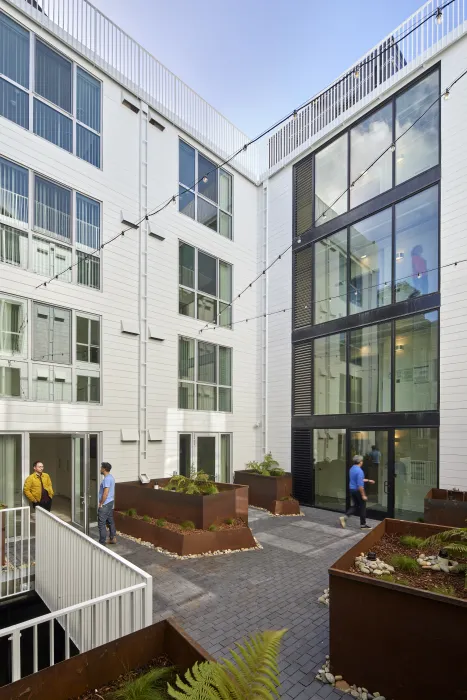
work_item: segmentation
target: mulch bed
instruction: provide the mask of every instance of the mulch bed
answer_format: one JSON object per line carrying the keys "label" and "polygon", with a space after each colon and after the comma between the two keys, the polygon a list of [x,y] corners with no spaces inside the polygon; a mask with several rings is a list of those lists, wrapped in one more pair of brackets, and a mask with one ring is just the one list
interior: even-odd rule
{"label": "mulch bed", "polygon": [[128,681],[132,680],[154,668],[169,667],[173,665],[169,658],[165,655],[161,655],[146,665],[133,670],[118,677],[115,681],[88,692],[76,698],[69,700],[109,700],[112,698],[112,694]]}
{"label": "mulch bed", "polygon": [[[194,529],[182,528],[179,524],[166,521],[162,528],[186,535],[194,534],[206,531],[201,529]],[[248,527],[241,518],[233,519],[232,524],[223,523],[219,524],[216,524],[216,531],[232,530],[236,530]],[[157,519],[152,517],[146,518],[140,515],[129,516],[124,512],[121,514],[140,520],[156,525],[157,523]]]}
{"label": "mulch bed", "polygon": [[[408,582],[412,587],[424,590],[429,590],[436,586],[449,586],[455,590],[455,597],[466,599],[465,582],[465,573],[449,574],[444,572],[432,571],[420,568],[420,570],[415,572],[396,570],[394,574],[395,581]],[[376,557],[389,564],[391,558],[394,554],[409,556],[415,560],[422,554],[429,556],[438,554],[440,547],[409,548],[400,542],[400,535],[389,535],[385,534],[379,542],[372,546],[371,551],[375,553]],[[381,578],[379,576],[365,574],[353,567],[351,571],[360,575],[375,579]],[[453,557],[457,561],[459,560]]]}

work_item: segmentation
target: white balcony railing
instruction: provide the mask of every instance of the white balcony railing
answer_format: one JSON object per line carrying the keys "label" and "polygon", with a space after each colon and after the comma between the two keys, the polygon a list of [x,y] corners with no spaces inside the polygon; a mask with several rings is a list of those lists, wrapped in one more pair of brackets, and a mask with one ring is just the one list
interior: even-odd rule
{"label": "white balcony railing", "polygon": [[9,597],[31,590],[31,574],[32,568],[30,526],[30,511],[29,507],[12,508],[0,509],[0,600]]}
{"label": "white balcony railing", "polygon": [[100,245],[100,227],[88,223],[78,219],[76,221],[76,238],[77,248],[88,251],[93,251],[98,249]]}
{"label": "white balcony railing", "polygon": [[[49,624],[49,665],[54,665],[54,629],[57,622],[64,631],[64,647],[60,656],[67,659],[74,648],[84,652],[152,624],[152,577],[145,572],[64,522],[53,514],[39,508],[36,511],[35,551],[35,575],[34,588],[49,609],[50,613],[1,630],[0,638],[7,637],[11,643],[11,682],[21,678],[21,653],[28,653],[22,649],[21,636],[25,630],[32,629],[33,646],[32,651],[34,672],[38,670],[38,633],[40,625]],[[27,511],[27,524],[29,525],[29,508],[12,510]],[[17,586],[16,591],[27,590],[24,585],[22,589]]]}
{"label": "white balcony railing", "polygon": [[0,188],[0,215],[12,225],[24,227],[28,221],[28,197],[24,196],[3,188]]}
{"label": "white balcony railing", "polygon": [[26,268],[28,263],[27,254],[28,256],[28,234],[18,230],[0,222],[0,261],[14,266]]}
{"label": "white balcony railing", "polygon": [[70,241],[71,237],[71,232],[70,223],[71,219],[70,215],[59,210],[36,201],[35,204],[35,216],[34,227],[36,230],[64,241]]}

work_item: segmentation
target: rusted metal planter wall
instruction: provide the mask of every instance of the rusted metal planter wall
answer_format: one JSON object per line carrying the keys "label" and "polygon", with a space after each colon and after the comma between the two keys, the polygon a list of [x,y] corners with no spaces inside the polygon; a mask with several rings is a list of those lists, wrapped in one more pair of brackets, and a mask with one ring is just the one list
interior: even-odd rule
{"label": "rusted metal planter wall", "polygon": [[154,485],[165,486],[170,479],[160,479],[151,481],[149,485],[142,485],[138,482],[117,483],[115,491],[115,510],[125,511],[134,507],[139,515],[147,515],[154,518],[163,518],[178,524],[190,519],[198,529],[206,529],[212,524],[219,524],[227,518],[240,518],[248,525],[248,488],[244,486],[216,483],[220,493],[207,496],[197,495],[190,495],[163,490],[162,488],[154,489]]}
{"label": "rusted metal planter wall", "polygon": [[263,476],[247,470],[235,471],[234,480],[234,484],[243,484],[249,486],[249,501],[250,505],[266,509],[276,514],[293,514],[301,512],[298,501],[288,501],[294,504],[284,509],[287,513],[283,512],[283,509],[276,502],[280,503],[282,498],[287,498],[291,496],[292,492],[292,475],[288,473],[281,477]]}
{"label": "rusted metal planter wall", "polygon": [[455,527],[467,527],[467,493],[459,491],[450,491],[443,489],[432,488],[428,493],[424,502],[424,516],[425,522],[429,523]]}
{"label": "rusted metal planter wall", "polygon": [[193,554],[203,554],[209,552],[228,550],[236,550],[256,547],[256,543],[249,527],[212,531],[206,530],[194,532],[182,533],[176,532],[115,511],[115,522],[117,529],[124,533],[140,539],[182,556]]}
{"label": "rusted metal planter wall", "polygon": [[357,555],[368,551],[385,534],[411,534],[424,538],[446,529],[438,526],[386,519],[342,557],[329,569],[330,583],[330,655],[333,673],[341,674],[348,683],[366,687],[394,700],[440,700],[445,697],[451,700],[465,700],[467,696],[465,677],[465,661],[467,616],[467,601],[457,599],[367,577],[349,571]]}
{"label": "rusted metal planter wall", "polygon": [[69,700],[115,680],[121,675],[144,665],[162,654],[166,654],[182,673],[196,662],[208,660],[212,658],[198,645],[171,619],[167,619],[105,645],[74,657],[26,677],[14,683],[0,688],[0,700]]}

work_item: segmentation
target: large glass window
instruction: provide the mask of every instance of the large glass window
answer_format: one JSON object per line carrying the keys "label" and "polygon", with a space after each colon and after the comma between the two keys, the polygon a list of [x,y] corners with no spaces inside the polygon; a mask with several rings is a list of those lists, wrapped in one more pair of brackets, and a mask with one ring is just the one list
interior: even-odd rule
{"label": "large glass window", "polygon": [[76,195],[76,240],[77,246],[84,250],[95,250],[99,248],[100,244],[100,203],[78,193]]}
{"label": "large glass window", "polygon": [[90,363],[100,365],[100,324],[99,320],[80,316],[76,316],[76,361],[81,362]]}
{"label": "large glass window", "polygon": [[400,95],[396,100],[396,139],[400,139],[396,143],[396,185],[409,179],[438,164],[439,160],[439,98],[439,71],[431,74]]}
{"label": "large glass window", "polygon": [[350,229],[350,274],[349,299],[350,313],[355,313],[379,307],[391,303],[392,257],[392,212],[390,208],[353,225]]}
{"label": "large glass window", "polygon": [[315,225],[318,226],[340,214],[347,212],[347,182],[348,178],[347,157],[347,134],[344,134],[324,148],[316,153],[315,160]]}
{"label": "large glass window", "polygon": [[0,115],[6,118],[24,128],[29,130],[29,98],[27,93],[11,84],[10,82],[0,78]]}
{"label": "large glass window", "polygon": [[439,275],[438,265],[439,231],[438,200],[438,187],[436,186],[420,193],[397,204],[395,208],[395,268],[396,302],[437,291]]}
{"label": "large glass window", "polygon": [[71,364],[71,310],[41,304],[34,302],[33,307],[32,332],[32,359],[41,362],[53,362],[61,364]]}
{"label": "large glass window", "polygon": [[395,430],[394,442],[395,454],[395,517],[407,520],[415,520],[424,514],[424,498],[429,490],[438,485],[438,428],[402,428]]}
{"label": "large glass window", "polygon": [[314,506],[340,511],[346,511],[346,484],[347,476],[346,453],[346,431],[342,429],[314,429],[313,434],[314,458]]}
{"label": "large glass window", "polygon": [[342,414],[346,413],[346,337],[344,333],[340,333],[316,339],[314,343],[314,413],[317,415]]}
{"label": "large glass window", "polygon": [[227,238],[232,239],[232,177],[227,171],[217,168],[216,164],[205,157],[195,149],[184,142],[179,141],[179,211],[203,224]]}
{"label": "large glass window", "polygon": [[366,413],[387,412],[391,411],[391,323],[383,323],[377,325],[356,329],[350,332],[349,366],[350,382],[350,413]]}
{"label": "large glass window", "polygon": [[231,327],[231,309],[229,305],[232,299],[232,266],[200,251],[189,245],[179,242],[179,313],[204,321],[215,323],[227,327]]}
{"label": "large glass window", "polygon": [[2,12],[0,12],[0,73],[27,89],[29,86],[29,32],[24,29]]}
{"label": "large glass window", "polygon": [[34,212],[35,216],[34,222],[35,228],[42,232],[52,236],[69,242],[71,239],[71,191],[43,178],[35,176],[35,208]]}
{"label": "large glass window", "polygon": [[78,120],[96,132],[100,132],[101,124],[101,99],[100,95],[101,83],[88,73],[79,67],[77,69],[77,105],[76,116]]}
{"label": "large glass window", "polygon": [[28,223],[28,170],[9,161],[0,157],[0,216],[11,219],[11,223]]}
{"label": "large glass window", "polygon": [[45,98],[65,111],[71,114],[72,110],[72,63],[61,55],[36,38],[35,47],[35,92]]}
{"label": "large glass window", "polygon": [[374,161],[392,144],[392,104],[388,104],[352,128],[350,132],[351,164],[350,182],[351,180],[350,204],[352,208],[378,195],[392,187],[392,154],[389,149],[376,163]]}
{"label": "large glass window", "polygon": [[439,325],[439,315],[436,310],[430,313],[401,318],[395,321],[395,411],[433,411],[438,410]]}
{"label": "large glass window", "polygon": [[179,408],[184,409],[232,412],[232,349],[184,337],[179,337]]}
{"label": "large glass window", "polygon": [[347,229],[315,243],[314,251],[315,255],[314,262],[314,318],[316,324],[345,316],[347,312]]}
{"label": "large glass window", "polygon": [[24,302],[14,300],[5,298],[0,298],[0,353],[4,355],[19,355],[23,354],[25,349],[26,329],[26,320],[27,316]]}

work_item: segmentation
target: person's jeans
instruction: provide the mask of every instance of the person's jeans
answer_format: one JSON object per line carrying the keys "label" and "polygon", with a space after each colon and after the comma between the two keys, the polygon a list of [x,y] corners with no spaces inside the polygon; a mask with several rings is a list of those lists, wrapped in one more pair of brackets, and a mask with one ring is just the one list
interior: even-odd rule
{"label": "person's jeans", "polygon": [[108,524],[110,532],[110,539],[114,539],[116,536],[116,527],[115,527],[113,510],[114,502],[112,501],[98,508],[98,519],[99,537],[99,541],[102,545],[106,543],[106,524]]}
{"label": "person's jeans", "polygon": [[366,525],[366,501],[362,497],[360,491],[353,491],[353,490],[349,493],[351,494],[352,504],[350,508],[346,512],[347,516],[355,514],[360,516],[360,525]]}

